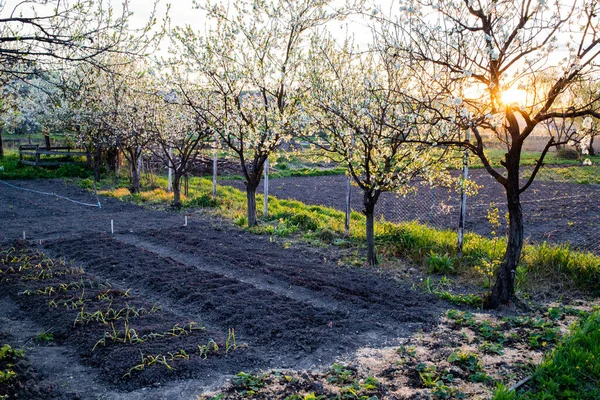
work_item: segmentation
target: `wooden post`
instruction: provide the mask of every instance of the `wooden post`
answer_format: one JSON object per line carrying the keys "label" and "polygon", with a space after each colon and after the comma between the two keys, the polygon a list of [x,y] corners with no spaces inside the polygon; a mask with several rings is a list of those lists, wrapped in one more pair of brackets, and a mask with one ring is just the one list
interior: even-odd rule
{"label": "wooden post", "polygon": [[351,209],[350,205],[351,193],[351,179],[352,179],[349,175],[347,178],[346,199],[345,220],[345,237],[349,237],[350,235],[350,225]]}
{"label": "wooden post", "polygon": [[214,133],[213,154],[213,169],[212,190],[212,194],[213,200],[216,200],[217,194],[217,150],[218,138],[216,130]]}
{"label": "wooden post", "polygon": [[[461,188],[461,198],[460,211],[458,233],[457,255],[460,259],[463,254],[464,233],[465,227],[466,216],[467,194],[464,186],[466,181],[468,178],[469,156],[469,150],[465,148],[463,158],[463,174]],[[470,141],[470,130],[467,130],[466,137],[466,142],[469,143]]]}
{"label": "wooden post", "polygon": [[269,181],[269,161],[268,156],[265,161],[264,168],[264,185],[263,189],[264,197],[263,216],[266,217],[268,216],[268,203]]}
{"label": "wooden post", "polygon": [[168,181],[167,192],[170,193],[172,192],[172,145],[170,145],[169,150],[169,157],[168,164],[169,162],[168,171]]}
{"label": "wooden post", "polygon": [[[352,177],[349,175],[347,179],[346,199],[345,226],[345,237],[350,237],[350,228],[351,208],[350,204],[351,196],[351,181]],[[353,150],[355,143],[354,136],[352,136],[351,140],[350,159],[352,159],[353,154]]]}

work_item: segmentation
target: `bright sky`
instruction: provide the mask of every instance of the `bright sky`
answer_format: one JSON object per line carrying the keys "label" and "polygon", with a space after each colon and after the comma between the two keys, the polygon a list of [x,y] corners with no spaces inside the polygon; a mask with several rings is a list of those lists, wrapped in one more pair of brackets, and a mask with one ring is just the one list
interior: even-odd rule
{"label": "bright sky", "polygon": [[[207,20],[204,12],[195,8],[192,0],[170,0],[170,6],[169,15],[172,26],[180,26],[189,25],[197,31],[204,31]],[[346,34],[346,26],[348,26],[348,34],[355,34],[357,44],[364,44],[370,41],[371,34],[367,26],[369,23],[362,18],[356,18],[347,20],[342,23],[338,23],[337,29],[331,28],[333,34],[343,39]],[[130,0],[130,8],[134,13],[131,23],[131,27],[141,27],[147,21],[150,16],[152,8],[152,0]],[[165,15],[167,0],[161,0],[159,7],[157,16],[160,20]],[[374,3],[384,4],[389,4],[390,0],[375,0]],[[228,0],[222,0],[225,4]]]}

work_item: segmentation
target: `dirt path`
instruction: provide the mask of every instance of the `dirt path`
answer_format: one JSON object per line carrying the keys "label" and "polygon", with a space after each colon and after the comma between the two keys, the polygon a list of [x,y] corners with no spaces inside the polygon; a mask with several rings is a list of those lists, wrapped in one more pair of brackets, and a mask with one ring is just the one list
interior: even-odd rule
{"label": "dirt path", "polygon": [[[206,330],[183,338],[159,340],[141,346],[145,354],[164,354],[175,349],[190,349],[212,337],[217,343],[224,344],[228,331],[233,328],[240,348],[232,353],[216,355],[206,360],[197,357],[188,362],[179,361],[176,368],[167,374],[160,366],[149,368],[132,379],[123,379],[124,372],[139,361],[140,350],[131,345],[107,346],[89,352],[105,327],[92,324],[80,328],[74,326],[72,317],[47,309],[47,298],[20,295],[28,281],[8,284],[6,301],[15,304],[20,313],[36,323],[35,328],[13,332],[8,339],[17,344],[31,339],[34,331],[55,328],[60,335],[59,345],[65,349],[68,362],[58,357],[44,365],[49,380],[56,378],[54,393],[72,393],[60,377],[68,374],[88,388],[76,396],[93,399],[102,392],[108,398],[186,398],[220,384],[235,372],[272,368],[323,368],[339,357],[351,356],[357,349],[396,344],[417,330],[427,330],[436,323],[443,305],[432,297],[419,294],[405,284],[366,270],[340,266],[328,253],[299,245],[286,249],[264,237],[242,231],[228,224],[196,215],[191,216],[187,227],[182,227],[183,217],[179,213],[150,211],[112,199],[101,199],[102,209],[83,206],[14,189],[0,188],[0,239],[5,245],[20,237],[25,229],[30,245],[36,245],[53,258],[65,258],[82,267],[89,279],[123,291],[129,288],[133,297],[126,300],[128,306],[158,304],[161,313],[136,319],[137,329],[165,330],[172,321],[198,321]],[[82,201],[94,202],[95,196],[59,181],[12,182],[36,190],[53,192]],[[115,223],[116,235],[109,234],[111,218]],[[97,386],[86,384],[91,379]]]}

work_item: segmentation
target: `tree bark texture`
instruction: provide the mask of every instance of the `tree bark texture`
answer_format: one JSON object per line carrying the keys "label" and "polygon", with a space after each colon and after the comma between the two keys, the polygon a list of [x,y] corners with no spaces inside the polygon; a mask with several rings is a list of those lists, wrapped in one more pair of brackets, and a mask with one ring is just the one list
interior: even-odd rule
{"label": "tree bark texture", "polygon": [[514,293],[515,279],[516,269],[519,262],[524,240],[523,218],[521,206],[518,195],[508,202],[509,218],[509,227],[507,248],[505,253],[503,262],[500,267],[495,284],[493,288],[490,300],[490,307],[495,308],[501,305],[508,305]]}
{"label": "tree bark texture", "polygon": [[505,167],[507,171],[507,176],[505,184],[509,220],[507,246],[503,261],[498,272],[496,280],[490,297],[488,300],[488,306],[495,309],[501,305],[508,305],[514,294],[514,285],[516,269],[519,262],[524,240],[524,232],[523,215],[520,200],[520,194],[521,190],[519,177],[520,173],[520,168],[521,142],[513,141],[513,147],[506,156]]}
{"label": "tree bark texture", "polygon": [[179,174],[175,173],[174,175],[173,184],[173,191],[174,197],[173,206],[177,208],[181,208],[181,180],[182,176]]}
{"label": "tree bark texture", "polygon": [[139,171],[137,162],[133,161],[134,162],[130,162],[131,174],[131,193],[140,193],[141,183],[140,171]]}
{"label": "tree bark texture", "polygon": [[249,227],[255,226],[257,225],[256,202],[256,189],[259,182],[254,183],[252,182],[246,182],[247,206],[247,218]]}
{"label": "tree bark texture", "polygon": [[94,157],[94,178],[96,182],[100,182],[100,168],[102,161],[102,146],[97,146],[96,151],[96,153]]}
{"label": "tree bark texture", "polygon": [[367,261],[369,266],[374,266],[378,264],[378,260],[375,247],[374,222],[374,214],[375,206],[379,196],[379,193],[370,191],[364,191],[363,205],[365,206],[364,212],[366,219],[366,231],[367,253]]}

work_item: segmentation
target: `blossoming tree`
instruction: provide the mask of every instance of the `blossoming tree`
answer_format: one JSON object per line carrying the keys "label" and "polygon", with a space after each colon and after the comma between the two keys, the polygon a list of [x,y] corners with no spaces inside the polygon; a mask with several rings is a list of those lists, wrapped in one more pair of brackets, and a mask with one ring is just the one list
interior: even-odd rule
{"label": "blossoming tree", "polygon": [[[438,113],[431,121],[439,127],[451,125],[460,128],[462,137],[443,136],[439,143],[467,147],[480,159],[486,170],[505,190],[509,219],[507,248],[488,302],[491,307],[509,303],[514,293],[515,272],[520,258],[524,240],[523,212],[521,206],[521,194],[527,190],[535,179],[549,150],[570,140],[579,141],[581,133],[575,129],[560,139],[550,135],[529,178],[522,181],[520,176],[521,156],[524,145],[541,123],[551,120],[561,123],[580,117],[600,118],[597,102],[591,101],[580,103],[569,97],[568,88],[580,82],[592,83],[600,78],[600,3],[596,0],[576,0],[568,4],[554,3],[543,0],[524,1],[512,0],[468,1],[406,0],[401,3],[401,14],[394,22],[387,21],[382,32],[388,46],[396,51],[414,71],[415,84],[428,88],[430,94],[421,100]],[[486,146],[483,135],[487,130],[508,149],[500,166],[493,166],[485,152]],[[559,67],[562,72],[553,81],[542,86],[535,86],[545,70],[552,65]],[[474,136],[472,141],[464,140],[467,129]],[[440,96],[446,96],[446,101],[440,102]]]}
{"label": "blossoming tree", "polygon": [[428,140],[430,129],[423,122],[428,110],[412,98],[415,94],[408,91],[410,80],[409,71],[397,65],[395,57],[373,48],[365,52],[353,48],[347,41],[341,49],[332,38],[328,40],[322,35],[314,39],[311,61],[307,69],[307,79],[310,83],[303,106],[306,116],[305,122],[311,134],[308,138],[324,150],[337,154],[348,167],[348,173],[363,193],[363,204],[366,223],[367,261],[371,266],[378,263],[375,249],[374,222],[375,207],[381,193],[391,191],[398,193],[407,193],[410,189],[409,182],[419,175],[432,182],[441,176],[443,151],[434,154],[429,147],[416,142]]}
{"label": "blossoming tree", "polygon": [[307,33],[335,17],[342,16],[347,8],[335,10],[331,7],[333,0],[254,0],[241,2],[231,2],[226,5],[210,2],[202,3],[214,26],[205,37],[188,27],[174,31],[173,37],[184,55],[189,69],[195,71],[197,78],[208,83],[218,105],[211,114],[211,125],[219,134],[223,143],[236,154],[239,159],[246,186],[248,210],[247,217],[249,227],[257,224],[255,195],[267,158],[283,141],[292,137],[297,125],[299,98],[297,88],[305,54],[302,47],[306,40]]}
{"label": "blossoming tree", "polygon": [[[157,20],[155,15],[157,2],[151,4],[151,12],[146,24],[137,29],[130,29],[129,22],[132,15],[129,6],[129,0],[122,1],[117,8],[110,1],[78,0],[61,1],[57,0],[29,0],[17,2],[0,1],[0,80],[2,84],[17,80],[26,81],[45,72],[62,70],[74,64],[83,63],[103,68],[106,60],[101,57],[106,54],[144,54],[155,44],[162,34],[162,28],[154,30]],[[3,154],[1,135],[0,130],[0,158]]]}

